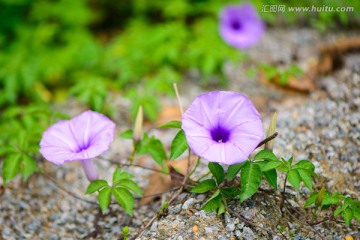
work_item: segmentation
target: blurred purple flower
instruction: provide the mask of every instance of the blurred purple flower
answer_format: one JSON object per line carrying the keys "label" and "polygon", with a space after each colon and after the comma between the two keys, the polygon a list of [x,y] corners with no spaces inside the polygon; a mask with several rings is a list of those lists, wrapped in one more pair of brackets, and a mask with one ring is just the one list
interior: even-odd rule
{"label": "blurred purple flower", "polygon": [[239,48],[244,49],[256,44],[259,40],[265,29],[265,25],[262,20],[258,16],[256,11],[251,4],[245,4],[241,5],[230,5],[225,7],[222,11],[220,15],[220,34],[224,41],[230,45]]}
{"label": "blurred purple flower", "polygon": [[53,125],[46,130],[43,135],[40,144],[40,152],[47,160],[56,164],[60,165],[67,161],[79,160],[82,164],[86,175],[89,181],[97,180],[98,176],[96,169],[92,164],[91,159],[98,156],[108,150],[110,144],[113,140],[115,127],[115,124],[105,116],[99,113],[88,110],[70,120],[61,121]]}
{"label": "blurred purple flower", "polygon": [[229,165],[245,161],[262,139],[263,137],[263,129],[261,120],[258,112],[250,100],[245,96],[236,92],[224,91],[214,91],[198,96],[184,114],[182,120],[182,128],[185,132],[186,138],[190,147],[195,154],[211,162],[217,162],[221,164]]}

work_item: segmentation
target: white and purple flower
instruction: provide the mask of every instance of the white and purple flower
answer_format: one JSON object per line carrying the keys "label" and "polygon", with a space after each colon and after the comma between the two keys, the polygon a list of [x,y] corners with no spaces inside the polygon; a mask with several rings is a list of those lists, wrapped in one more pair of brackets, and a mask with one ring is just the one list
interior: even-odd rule
{"label": "white and purple flower", "polygon": [[229,165],[245,161],[263,138],[264,133],[260,116],[253,104],[246,96],[235,92],[227,91],[214,91],[198,96],[192,103],[184,114],[182,120],[182,128],[185,133],[187,141],[190,147],[195,154],[211,162],[217,162],[225,165]]}
{"label": "white and purple flower", "polygon": [[224,41],[230,45],[238,48],[245,49],[250,47],[256,44],[260,39],[265,29],[265,24],[259,17],[256,11],[251,4],[245,4],[241,5],[230,5],[225,7],[222,11],[220,15],[220,34]]}
{"label": "white and purple flower", "polygon": [[88,110],[70,120],[64,120],[57,123],[48,128],[43,135],[40,144],[40,152],[47,160],[56,164],[60,165],[67,161],[79,160],[82,164],[86,175],[89,181],[97,180],[98,174],[96,169],[92,164],[91,159],[96,157],[108,150],[110,144],[113,140],[114,137],[115,123],[110,120],[105,116],[99,113]]}

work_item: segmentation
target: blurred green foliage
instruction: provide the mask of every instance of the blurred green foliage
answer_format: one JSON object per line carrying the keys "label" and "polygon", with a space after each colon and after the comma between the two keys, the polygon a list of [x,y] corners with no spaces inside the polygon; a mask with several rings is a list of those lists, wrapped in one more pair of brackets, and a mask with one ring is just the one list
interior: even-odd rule
{"label": "blurred green foliage", "polygon": [[[38,108],[47,113],[48,119],[51,114],[49,104],[59,101],[65,101],[72,96],[92,109],[110,115],[114,112],[109,99],[112,93],[131,99],[133,117],[141,104],[144,109],[145,117],[152,121],[156,120],[160,106],[158,95],[173,94],[172,83],[181,81],[184,72],[196,72],[200,78],[198,84],[206,85],[215,78],[220,83],[226,83],[222,70],[223,62],[228,61],[238,62],[244,59],[244,54],[224,43],[218,34],[218,14],[222,7],[230,2],[238,4],[238,0],[158,0],[154,1],[138,0],[117,1],[103,0],[0,0],[0,49],[0,108],[1,112],[0,129],[0,140],[3,145],[9,144],[17,147],[20,155],[26,153],[31,159],[37,151],[41,134],[50,123],[45,118],[41,120],[36,114],[28,113],[28,108]],[[323,12],[315,13],[302,12],[298,13],[264,13],[260,11],[265,3],[270,5],[272,1],[256,0],[253,2],[261,15],[271,26],[283,22],[289,26],[298,22],[302,23],[307,22],[321,28],[332,25],[352,26],[353,18],[359,15],[360,2],[347,0],[343,1],[322,0],[312,1],[273,1],[276,5],[283,4],[290,6],[326,5],[333,6],[355,6],[354,13]],[[16,155],[14,169],[6,179],[19,172],[24,164],[33,165],[27,157]],[[20,115],[8,114],[14,109],[22,109]],[[6,162],[8,152],[3,149],[1,153]],[[23,173],[24,179],[30,174]],[[28,170],[34,171],[35,167]]]}

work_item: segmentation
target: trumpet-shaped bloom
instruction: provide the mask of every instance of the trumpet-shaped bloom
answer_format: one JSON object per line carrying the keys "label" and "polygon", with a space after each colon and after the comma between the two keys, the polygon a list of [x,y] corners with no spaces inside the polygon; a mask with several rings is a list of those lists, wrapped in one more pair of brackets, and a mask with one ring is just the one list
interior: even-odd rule
{"label": "trumpet-shaped bloom", "polygon": [[256,44],[259,40],[264,31],[265,27],[264,23],[258,16],[256,11],[251,4],[244,4],[242,5],[229,5],[223,9],[220,15],[220,34],[224,41],[230,45],[239,48],[244,49]]}
{"label": "trumpet-shaped bloom", "polygon": [[260,116],[253,104],[246,96],[235,92],[227,91],[213,91],[199,96],[195,99],[184,114],[182,120],[182,128],[185,132],[186,138],[190,147],[195,154],[211,162],[217,162],[221,164],[229,165],[245,161],[262,139],[264,135]]}
{"label": "trumpet-shaped bloom", "polygon": [[105,116],[99,113],[88,110],[70,120],[61,121],[53,125],[46,130],[43,135],[40,144],[40,152],[47,160],[56,164],[60,165],[67,161],[80,160],[87,176],[90,181],[97,179],[97,173],[95,168],[91,164],[91,159],[98,156],[108,150],[110,144],[113,140],[114,136],[115,124]]}

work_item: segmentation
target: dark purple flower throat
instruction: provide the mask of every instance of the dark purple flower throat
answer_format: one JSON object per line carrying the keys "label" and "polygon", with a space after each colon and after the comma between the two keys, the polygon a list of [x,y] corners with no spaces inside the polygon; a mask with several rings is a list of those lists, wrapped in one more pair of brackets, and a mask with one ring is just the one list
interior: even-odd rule
{"label": "dark purple flower throat", "polygon": [[230,131],[229,131],[221,126],[219,125],[215,127],[210,131],[212,139],[216,142],[220,143],[222,142],[224,143],[228,141],[230,137]]}
{"label": "dark purple flower throat", "polygon": [[241,22],[237,20],[233,20],[231,23],[231,28],[236,31],[240,30],[242,27],[242,23]]}

